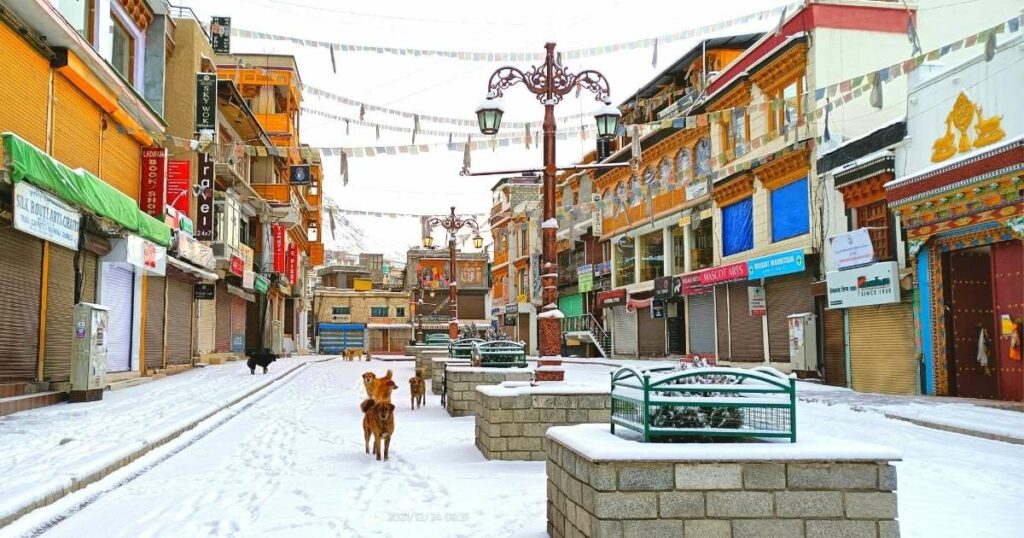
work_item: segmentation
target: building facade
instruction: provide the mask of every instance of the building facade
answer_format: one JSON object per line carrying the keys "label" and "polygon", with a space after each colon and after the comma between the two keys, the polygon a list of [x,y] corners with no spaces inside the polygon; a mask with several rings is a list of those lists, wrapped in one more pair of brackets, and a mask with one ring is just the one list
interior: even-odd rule
{"label": "building facade", "polygon": [[540,216],[541,180],[539,176],[526,176],[503,178],[492,187],[492,205],[490,216],[493,252],[493,264],[491,272],[490,295],[492,303],[490,310],[492,325],[513,340],[524,342],[529,354],[537,351],[537,313],[540,306],[540,278],[536,269],[540,267]]}
{"label": "building facade", "polygon": [[410,293],[379,290],[362,291],[321,287],[313,292],[314,314],[321,331],[327,334],[344,330],[349,338],[362,342],[362,348],[375,355],[402,354],[405,348],[414,338],[411,317]]}

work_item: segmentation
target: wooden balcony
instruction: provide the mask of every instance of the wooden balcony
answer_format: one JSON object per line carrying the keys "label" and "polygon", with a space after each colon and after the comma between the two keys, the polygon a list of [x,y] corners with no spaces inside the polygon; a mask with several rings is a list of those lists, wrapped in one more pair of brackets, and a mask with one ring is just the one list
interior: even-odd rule
{"label": "wooden balcony", "polygon": [[286,204],[290,203],[290,186],[285,183],[278,183],[276,184],[251,184],[251,186],[258,195],[268,202]]}
{"label": "wooden balcony", "polygon": [[266,132],[271,135],[283,134],[287,134],[291,135],[294,131],[290,115],[281,113],[279,114],[255,114],[256,119]]}
{"label": "wooden balcony", "polygon": [[506,251],[499,252],[494,252],[494,264],[495,266],[507,263],[509,259],[508,252]]}
{"label": "wooden balcony", "polygon": [[309,254],[310,264],[314,266],[324,264],[324,245],[319,242],[313,242],[309,244]]}

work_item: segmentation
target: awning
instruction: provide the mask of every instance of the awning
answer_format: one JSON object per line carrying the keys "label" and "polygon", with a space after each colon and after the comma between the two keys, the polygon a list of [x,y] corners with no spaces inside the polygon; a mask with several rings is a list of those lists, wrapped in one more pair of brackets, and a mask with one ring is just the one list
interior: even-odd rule
{"label": "awning", "polygon": [[227,284],[227,289],[228,293],[236,296],[245,300],[249,302],[255,302],[255,294],[247,292],[233,285]]}
{"label": "awning", "polygon": [[411,329],[414,327],[410,324],[406,323],[369,323],[365,326],[370,329]]}
{"label": "awning", "polygon": [[171,230],[167,225],[139,210],[135,200],[83,169],[72,169],[12,133],[6,132],[0,135],[3,140],[4,153],[13,182],[27,181],[59,197],[65,201],[109,220],[163,247],[170,246]]}
{"label": "awning", "polygon": [[219,277],[214,273],[208,272],[191,265],[172,256],[167,256],[167,263],[184,272],[206,281],[216,281]]}

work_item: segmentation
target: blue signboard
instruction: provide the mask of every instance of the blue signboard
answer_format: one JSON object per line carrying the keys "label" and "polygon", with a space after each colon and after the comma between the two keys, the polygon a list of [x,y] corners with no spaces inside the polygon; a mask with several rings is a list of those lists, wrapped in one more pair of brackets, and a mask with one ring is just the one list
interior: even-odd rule
{"label": "blue signboard", "polygon": [[306,185],[310,184],[310,166],[308,165],[292,165],[290,168],[290,183],[293,185]]}
{"label": "blue signboard", "polygon": [[748,261],[748,279],[753,280],[801,272],[805,270],[805,257],[802,249],[796,249],[754,259]]}

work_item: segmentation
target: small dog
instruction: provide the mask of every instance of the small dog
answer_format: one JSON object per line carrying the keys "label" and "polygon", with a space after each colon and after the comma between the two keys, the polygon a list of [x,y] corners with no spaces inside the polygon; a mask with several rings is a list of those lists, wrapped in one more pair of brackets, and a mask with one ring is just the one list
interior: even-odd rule
{"label": "small dog", "polygon": [[416,369],[415,376],[409,379],[411,398],[411,409],[415,409],[422,406],[425,402],[425,382],[423,378],[423,374],[422,369]]}
{"label": "small dog", "polygon": [[362,357],[363,353],[363,349],[353,348],[349,348],[344,350],[344,361],[355,361]]}
{"label": "small dog", "polygon": [[259,366],[263,368],[263,374],[268,374],[268,367],[271,363],[276,361],[276,357],[272,356],[261,356],[259,357],[249,357],[247,361],[247,365],[252,375],[254,375],[256,367]]}
{"label": "small dog", "polygon": [[378,380],[376,376],[373,372],[367,371],[362,376],[364,387],[367,394],[367,398],[372,398],[374,390],[376,387]]}
{"label": "small dog", "polygon": [[388,402],[376,402],[371,399],[366,399],[359,405],[364,414],[363,425],[364,433],[365,453],[370,454],[369,442],[370,436],[374,436],[374,444],[373,453],[379,462],[382,458],[380,442],[384,440],[383,457],[384,462],[388,460],[390,442],[394,431],[394,405]]}
{"label": "small dog", "polygon": [[374,387],[373,388],[373,394],[371,397],[376,403],[386,403],[391,404],[391,393],[399,387],[396,385],[392,379],[394,373],[389,369],[384,377],[377,379]]}

